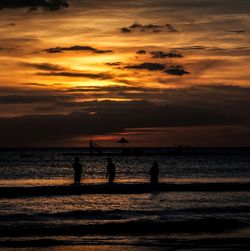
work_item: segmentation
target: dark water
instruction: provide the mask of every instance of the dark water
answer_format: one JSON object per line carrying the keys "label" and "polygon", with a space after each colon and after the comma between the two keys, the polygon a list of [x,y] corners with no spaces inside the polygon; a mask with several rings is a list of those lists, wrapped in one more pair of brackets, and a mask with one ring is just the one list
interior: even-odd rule
{"label": "dark water", "polygon": [[[81,246],[88,250],[128,250],[181,250],[185,249],[206,250],[247,250],[250,243],[250,191],[220,192],[194,192],[180,191],[171,192],[136,194],[91,194],[66,196],[20,197],[10,199],[0,198],[0,248],[10,250],[14,247],[35,250],[39,249],[50,250],[81,250]],[[117,156],[113,158],[117,168],[117,182],[123,183],[148,182],[148,171],[153,161],[158,160],[161,172],[161,181],[170,183],[217,182],[233,183],[250,182],[250,156],[246,154],[204,154],[200,155],[122,157]],[[71,166],[73,157],[61,155],[63,153],[76,152],[76,149],[50,149],[45,150],[30,150],[25,152],[16,150],[0,152],[0,186],[24,186],[72,184],[72,170]],[[106,157],[80,157],[84,167],[84,177],[82,182],[89,183],[105,183]]]}
{"label": "dark water", "polygon": [[[153,161],[158,161],[161,169],[161,177],[166,178],[189,178],[196,179],[200,178],[223,179],[225,178],[242,179],[250,177],[250,150],[248,154],[232,154],[229,150],[229,154],[216,154],[210,155],[202,154],[198,155],[160,156],[117,156],[112,158],[117,168],[117,177],[121,179],[148,178],[148,171],[151,166]],[[43,150],[31,150],[23,151],[19,150],[7,151],[0,151],[0,180],[6,180],[53,179],[71,179],[72,175],[72,168],[73,156],[63,156],[64,153],[86,152],[86,149],[45,149]],[[84,168],[84,178],[89,179],[98,179],[105,177],[106,165],[106,157],[91,157],[85,156],[81,158]]]}

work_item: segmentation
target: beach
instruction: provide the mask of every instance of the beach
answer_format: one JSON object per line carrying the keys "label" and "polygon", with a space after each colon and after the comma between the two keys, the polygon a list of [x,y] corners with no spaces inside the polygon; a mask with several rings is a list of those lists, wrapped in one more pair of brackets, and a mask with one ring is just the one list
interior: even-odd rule
{"label": "beach", "polygon": [[0,251],[191,251],[250,251],[250,44],[250,0],[24,0],[0,0],[0,235]]}
{"label": "beach", "polygon": [[[0,167],[1,171],[0,188],[0,244],[1,250],[49,250],[53,251],[64,250],[111,250],[115,251],[126,250],[139,250],[143,251],[158,250],[249,250],[250,242],[250,210],[249,167],[250,159],[249,155],[236,155],[158,156],[116,156],[113,160],[117,168],[117,176],[114,185],[108,185],[105,178],[106,162],[105,157],[80,157],[84,172],[81,185],[73,185],[72,157],[62,155],[65,151],[72,152],[72,149],[47,149],[43,150],[30,150],[31,157],[23,157],[18,150],[0,152]],[[153,186],[149,184],[148,170],[155,159],[159,162],[160,172],[160,186]]]}

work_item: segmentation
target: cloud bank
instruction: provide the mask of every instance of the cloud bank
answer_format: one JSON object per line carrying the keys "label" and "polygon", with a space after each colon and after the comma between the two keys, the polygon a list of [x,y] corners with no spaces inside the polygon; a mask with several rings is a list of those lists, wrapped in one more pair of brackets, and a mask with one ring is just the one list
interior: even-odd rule
{"label": "cloud bank", "polygon": [[31,12],[40,8],[44,10],[55,11],[57,11],[61,9],[69,7],[69,1],[67,0],[0,0],[0,9],[7,9],[24,8],[28,8]]}

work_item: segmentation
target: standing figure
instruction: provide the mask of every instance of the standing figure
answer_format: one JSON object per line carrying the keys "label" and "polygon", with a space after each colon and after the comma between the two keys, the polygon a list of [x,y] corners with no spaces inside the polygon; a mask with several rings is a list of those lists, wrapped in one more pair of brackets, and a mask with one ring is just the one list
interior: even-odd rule
{"label": "standing figure", "polygon": [[76,184],[80,183],[81,179],[81,177],[83,169],[78,157],[77,158],[76,156],[75,161],[73,165],[74,173],[74,183]]}
{"label": "standing figure", "polygon": [[154,185],[157,184],[158,184],[159,170],[158,163],[156,160],[153,164],[153,165],[150,170],[149,175],[151,176],[150,183]]}
{"label": "standing figure", "polygon": [[114,178],[115,178],[116,170],[115,165],[113,163],[111,158],[108,158],[107,161],[108,161],[107,168],[106,178],[109,178],[108,182],[109,184],[113,184]]}

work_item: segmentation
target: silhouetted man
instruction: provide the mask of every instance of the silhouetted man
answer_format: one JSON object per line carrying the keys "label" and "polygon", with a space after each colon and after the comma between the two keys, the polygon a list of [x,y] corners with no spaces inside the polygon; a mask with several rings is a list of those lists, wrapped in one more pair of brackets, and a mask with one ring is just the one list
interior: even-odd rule
{"label": "silhouetted man", "polygon": [[75,161],[73,165],[74,173],[74,182],[75,184],[80,183],[82,172],[82,166],[80,162],[78,156],[77,158],[76,156]]}
{"label": "silhouetted man", "polygon": [[110,177],[109,178],[108,184],[109,182],[109,184],[113,184],[114,178],[115,178],[116,170],[115,165],[113,163],[111,158],[108,158],[107,161],[108,161],[107,168],[106,178]]}
{"label": "silhouetted man", "polygon": [[158,184],[159,171],[158,162],[155,161],[153,164],[153,165],[150,170],[149,174],[151,177],[150,183],[154,185],[157,184]]}

